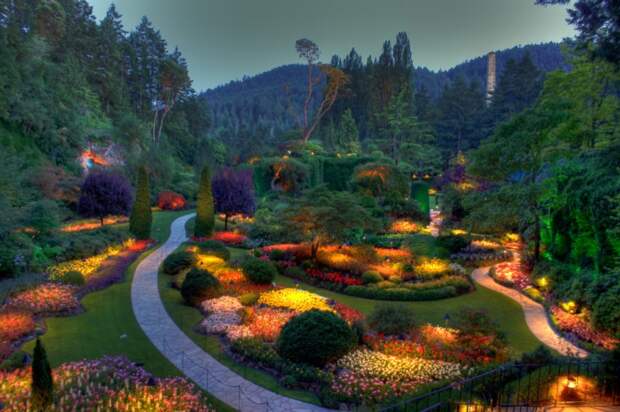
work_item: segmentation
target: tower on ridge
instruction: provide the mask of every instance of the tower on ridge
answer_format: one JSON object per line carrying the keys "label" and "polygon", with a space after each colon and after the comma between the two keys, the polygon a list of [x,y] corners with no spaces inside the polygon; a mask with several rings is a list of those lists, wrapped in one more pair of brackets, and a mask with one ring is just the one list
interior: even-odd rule
{"label": "tower on ridge", "polygon": [[487,86],[486,91],[487,105],[490,104],[493,95],[495,91],[496,85],[496,56],[495,52],[489,52],[487,59]]}

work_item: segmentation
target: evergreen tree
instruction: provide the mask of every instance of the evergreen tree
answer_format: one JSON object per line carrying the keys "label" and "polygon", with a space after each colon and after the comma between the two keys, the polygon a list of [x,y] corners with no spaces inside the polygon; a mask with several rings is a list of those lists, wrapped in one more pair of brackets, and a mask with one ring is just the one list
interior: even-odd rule
{"label": "evergreen tree", "polygon": [[339,131],[339,146],[348,153],[359,153],[360,149],[358,128],[353,117],[351,109],[347,109],[341,117]]}
{"label": "evergreen tree", "polygon": [[31,399],[32,410],[37,412],[47,410],[51,405],[53,401],[53,380],[51,368],[47,356],[45,348],[39,338],[37,338],[33,354],[32,370]]}
{"label": "evergreen tree", "polygon": [[205,166],[202,171],[200,181],[197,199],[195,229],[194,233],[196,237],[207,237],[211,236],[214,230],[215,223],[213,195],[211,185],[211,175],[209,167]]}
{"label": "evergreen tree", "polygon": [[150,194],[148,176],[145,167],[140,167],[138,173],[138,177],[136,193],[134,204],[131,213],[129,230],[132,235],[141,240],[149,239],[151,235],[152,213],[150,203]]}

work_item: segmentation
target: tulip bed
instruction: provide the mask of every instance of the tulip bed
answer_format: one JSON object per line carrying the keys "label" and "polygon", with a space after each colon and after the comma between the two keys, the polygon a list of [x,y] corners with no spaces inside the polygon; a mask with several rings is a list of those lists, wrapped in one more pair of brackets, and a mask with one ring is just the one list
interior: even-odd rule
{"label": "tulip bed", "polygon": [[[110,410],[122,412],[137,411],[155,411],[159,412],[178,411],[207,412],[215,410],[208,405],[201,392],[193,383],[183,378],[156,378],[123,357],[105,357],[98,360],[89,360],[64,364],[52,370],[55,386],[55,396],[54,403],[50,410],[59,411],[83,411]],[[0,372],[0,400],[4,412],[19,412],[30,410],[30,394],[31,372],[29,367],[10,372]]]}
{"label": "tulip bed", "polygon": [[52,283],[46,283],[28,290],[22,291],[8,298],[5,309],[27,311],[36,314],[49,314],[68,313],[78,310],[80,306],[79,302],[74,294],[75,287],[67,285]]}

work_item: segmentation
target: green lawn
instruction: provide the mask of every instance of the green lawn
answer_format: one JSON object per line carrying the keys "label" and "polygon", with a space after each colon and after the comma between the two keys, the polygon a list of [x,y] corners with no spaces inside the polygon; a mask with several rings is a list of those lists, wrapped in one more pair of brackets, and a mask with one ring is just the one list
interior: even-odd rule
{"label": "green lawn", "polygon": [[[517,303],[502,295],[477,285],[476,290],[468,294],[453,298],[433,301],[413,302],[382,302],[390,305],[403,306],[408,306],[414,309],[418,323],[430,323],[440,325],[446,324],[444,318],[446,314],[454,313],[463,308],[485,309],[491,318],[495,320],[506,336],[513,355],[518,356],[523,353],[536,349],[541,343],[530,331],[526,323],[522,309]],[[378,301],[344,295],[304,284],[299,282],[299,288],[307,290],[348,305],[366,314],[370,313]],[[275,283],[286,286],[294,286],[298,284],[295,280],[279,275]]]}
{"label": "green lawn", "polygon": [[[134,317],[131,305],[130,292],[132,275],[138,260],[128,269],[128,275],[124,281],[101,291],[87,295],[82,301],[85,312],[77,316],[46,319],[47,331],[42,337],[52,366],[71,361],[96,358],[106,355],[124,355],[135,362],[142,363],[148,371],[158,376],[176,376],[181,374],[151,343],[141,329]],[[153,238],[161,242],[168,238],[172,221],[187,212],[158,212],[154,214]],[[212,404],[220,410],[233,410],[217,400],[210,398]],[[23,350],[32,352],[34,341],[24,345]]]}

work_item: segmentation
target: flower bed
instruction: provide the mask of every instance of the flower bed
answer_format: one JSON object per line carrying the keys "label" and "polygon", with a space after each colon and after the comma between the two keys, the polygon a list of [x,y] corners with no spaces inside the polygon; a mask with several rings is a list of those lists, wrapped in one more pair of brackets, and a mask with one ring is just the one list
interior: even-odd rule
{"label": "flower bed", "polygon": [[299,312],[309,311],[314,309],[326,311],[334,311],[328,304],[325,298],[315,294],[303,290],[290,288],[286,288],[262,293],[257,303],[273,307],[289,309]]}
{"label": "flower bed", "polygon": [[346,355],[337,362],[336,366],[343,369],[333,383],[331,389],[337,394],[361,399],[367,403],[377,403],[403,395],[414,390],[417,386],[435,381],[440,381],[457,378],[463,375],[466,369],[459,364],[435,360],[428,360],[419,358],[399,357],[364,349],[360,349]]}
{"label": "flower bed", "polygon": [[34,332],[35,324],[33,317],[30,313],[21,311],[12,311],[0,313],[0,342],[7,342],[14,341]]}
{"label": "flower bed", "polygon": [[[157,412],[180,411],[208,412],[213,410],[206,402],[202,393],[194,384],[184,378],[155,378],[123,357],[105,357],[98,360],[89,360],[64,364],[53,370],[55,388],[54,411],[77,411],[112,410],[122,412],[147,410]],[[12,412],[21,412],[29,409],[31,372],[29,367],[10,372],[0,372],[0,401],[3,405],[3,411]]]}
{"label": "flower bed", "polygon": [[305,271],[306,275],[319,281],[328,282],[337,284],[345,286],[360,285],[363,283],[360,278],[355,277],[346,275],[338,272],[324,272],[315,268],[311,268]]}
{"label": "flower bed", "polygon": [[228,231],[220,231],[222,232],[217,232],[209,239],[219,241],[227,245],[234,246],[240,246],[244,245],[248,237],[240,233]]}
{"label": "flower bed", "polygon": [[12,310],[21,310],[30,312],[36,314],[55,314],[73,312],[80,308],[80,303],[74,295],[75,288],[71,286],[52,283],[45,283],[34,288],[20,292],[12,296],[7,300],[6,307]]}
{"label": "flower bed", "polygon": [[248,314],[248,322],[247,326],[252,334],[254,336],[268,342],[274,342],[280,334],[282,328],[296,313],[291,311],[269,308],[251,308]]}
{"label": "flower bed", "polygon": [[240,311],[243,307],[237,298],[229,296],[221,296],[223,297],[212,299],[206,300],[200,304],[203,312],[208,313],[235,312]]}
{"label": "flower bed", "polygon": [[389,229],[389,233],[405,234],[409,234],[419,232],[421,228],[418,224],[413,221],[409,219],[397,219],[392,222]]}
{"label": "flower bed", "polygon": [[609,350],[614,349],[620,342],[620,341],[602,332],[596,331],[584,317],[579,315],[566,312],[557,306],[553,306],[551,309],[552,318],[560,330],[574,334],[580,339],[585,341],[590,342]]}

